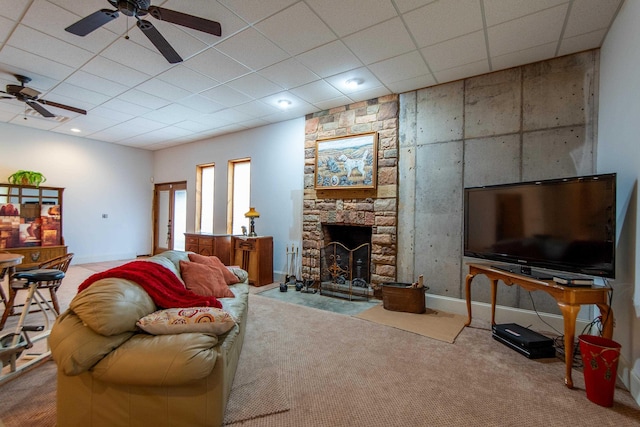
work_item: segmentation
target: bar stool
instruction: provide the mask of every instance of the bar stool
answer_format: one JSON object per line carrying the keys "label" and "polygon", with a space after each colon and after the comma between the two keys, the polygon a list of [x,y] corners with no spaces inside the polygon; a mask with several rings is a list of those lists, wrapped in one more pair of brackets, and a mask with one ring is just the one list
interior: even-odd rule
{"label": "bar stool", "polygon": [[[18,291],[30,290],[29,281],[37,283],[37,289],[48,289],[50,296],[49,300],[57,317],[60,311],[56,294],[57,290],[61,284],[64,274],[61,276],[51,273],[38,276],[41,279],[38,281],[34,279],[34,273],[41,272],[47,270],[59,271],[66,273],[69,265],[74,255],[73,253],[69,253],[41,263],[37,269],[19,271],[10,276],[9,291],[9,297],[5,304],[5,309],[0,322],[0,330],[2,330],[8,317],[18,313],[15,309],[21,307],[25,310],[31,311],[30,303],[20,304],[16,304],[16,298]],[[41,303],[46,301],[43,297]],[[51,278],[55,276],[59,278]]]}

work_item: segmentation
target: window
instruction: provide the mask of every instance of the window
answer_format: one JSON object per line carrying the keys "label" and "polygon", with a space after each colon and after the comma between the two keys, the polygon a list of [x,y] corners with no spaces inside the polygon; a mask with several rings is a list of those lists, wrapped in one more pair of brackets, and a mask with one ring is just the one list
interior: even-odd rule
{"label": "window", "polygon": [[200,232],[207,233],[213,233],[214,215],[214,164],[197,165],[196,201],[197,199],[196,220],[197,228]]}
{"label": "window", "polygon": [[250,159],[234,160],[229,162],[229,191],[230,199],[228,205],[228,211],[227,232],[231,234],[242,234],[242,226],[248,227],[248,219],[243,216],[249,210],[250,204]]}

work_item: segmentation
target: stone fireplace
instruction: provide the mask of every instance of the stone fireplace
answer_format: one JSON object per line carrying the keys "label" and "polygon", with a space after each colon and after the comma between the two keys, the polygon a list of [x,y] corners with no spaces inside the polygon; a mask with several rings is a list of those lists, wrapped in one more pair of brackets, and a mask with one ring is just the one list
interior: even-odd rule
{"label": "stone fireplace", "polygon": [[[306,119],[305,140],[305,167],[303,224],[302,274],[304,278],[320,281],[321,277],[321,252],[329,241],[334,241],[335,226],[350,227],[351,232],[347,232],[345,236],[353,236],[354,231],[370,230],[370,255],[368,263],[369,282],[377,296],[381,283],[396,281],[397,258],[398,154],[398,95],[389,95],[308,115]],[[377,157],[377,187],[373,189],[315,189],[315,169],[316,141],[324,139],[358,134],[376,131],[378,136]],[[345,246],[355,245],[352,241]]]}

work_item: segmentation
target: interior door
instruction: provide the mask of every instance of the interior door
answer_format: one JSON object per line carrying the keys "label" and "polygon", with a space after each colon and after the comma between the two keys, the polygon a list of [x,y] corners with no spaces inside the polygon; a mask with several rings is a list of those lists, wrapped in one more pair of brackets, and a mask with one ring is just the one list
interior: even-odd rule
{"label": "interior door", "polygon": [[155,184],[154,201],[154,246],[153,255],[161,252],[172,249],[181,250],[185,250],[186,214],[186,182],[179,182],[175,183]]}

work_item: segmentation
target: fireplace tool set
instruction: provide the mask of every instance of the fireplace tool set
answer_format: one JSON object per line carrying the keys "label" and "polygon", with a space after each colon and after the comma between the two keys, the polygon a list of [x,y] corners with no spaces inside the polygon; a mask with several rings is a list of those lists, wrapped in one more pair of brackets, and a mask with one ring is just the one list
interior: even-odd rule
{"label": "fireplace tool set", "polygon": [[[287,272],[284,283],[280,283],[280,292],[287,292],[289,285],[294,286],[296,291],[299,291],[303,293],[316,293],[317,289],[311,288],[315,281],[312,279],[303,279],[300,273],[300,268],[301,266],[299,258],[299,249],[293,243],[290,248],[286,247]],[[296,274],[298,274],[299,280],[296,275]]]}

